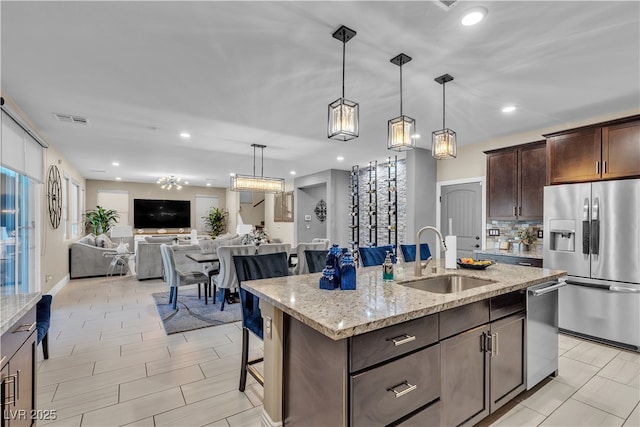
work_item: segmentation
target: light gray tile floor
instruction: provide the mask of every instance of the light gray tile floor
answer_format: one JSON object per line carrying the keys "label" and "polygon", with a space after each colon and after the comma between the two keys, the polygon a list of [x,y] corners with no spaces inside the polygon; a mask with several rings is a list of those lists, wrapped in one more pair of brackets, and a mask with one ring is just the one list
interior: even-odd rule
{"label": "light gray tile floor", "polygon": [[[159,280],[140,281],[116,277],[70,281],[54,298],[49,343],[50,359],[44,361],[39,347],[38,404],[40,409],[57,410],[56,421],[40,421],[38,425],[59,426],[205,426],[259,426],[262,409],[262,387],[250,378],[245,393],[238,392],[240,356],[240,322],[166,336],[150,294],[166,290],[166,285]],[[640,426],[640,354],[568,336],[560,335],[560,375],[521,395],[479,424],[502,426],[582,426],[595,425]],[[251,356],[259,355],[263,349],[258,339],[252,339]]]}

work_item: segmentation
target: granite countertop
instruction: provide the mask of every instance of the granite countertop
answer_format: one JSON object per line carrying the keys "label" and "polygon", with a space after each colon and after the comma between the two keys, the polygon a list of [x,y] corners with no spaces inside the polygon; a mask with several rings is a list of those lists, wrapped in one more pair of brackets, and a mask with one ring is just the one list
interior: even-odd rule
{"label": "granite countertop", "polygon": [[543,259],[543,254],[533,251],[521,251],[515,252],[512,250],[496,249],[490,248],[485,249],[478,249],[474,250],[474,253],[479,253],[493,255],[498,255],[516,257],[520,257],[538,259]]}
{"label": "granite countertop", "polygon": [[[279,309],[330,338],[337,340],[360,334],[470,303],[538,284],[566,275],[563,271],[503,264],[495,264],[484,270],[470,270],[466,269],[444,270],[444,260],[435,260],[423,272],[424,278],[456,274],[493,280],[493,283],[464,291],[448,294],[432,293],[393,283],[384,283],[380,266],[357,269],[357,287],[356,291],[324,290],[319,288],[320,273],[243,282],[242,286]],[[404,267],[405,281],[420,280],[413,275],[413,263],[406,263]],[[436,273],[430,272],[433,265],[438,267]]]}
{"label": "granite countertop", "polygon": [[35,292],[35,293],[7,295],[0,295],[0,336],[8,330],[41,299],[41,292]]}

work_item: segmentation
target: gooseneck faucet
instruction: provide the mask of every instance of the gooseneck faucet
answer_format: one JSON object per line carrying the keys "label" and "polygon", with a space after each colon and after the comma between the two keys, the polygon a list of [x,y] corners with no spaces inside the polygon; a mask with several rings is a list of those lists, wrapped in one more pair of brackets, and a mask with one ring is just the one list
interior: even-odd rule
{"label": "gooseneck faucet", "polygon": [[[447,247],[445,243],[444,239],[440,231],[436,228],[432,226],[425,226],[418,231],[416,235],[416,255],[414,271],[416,277],[421,277],[421,272],[422,270],[421,265],[420,242],[420,237],[423,231],[430,230],[434,231],[438,236],[441,242],[442,247],[445,252],[447,251]],[[427,259],[427,265],[428,263],[431,258]]]}

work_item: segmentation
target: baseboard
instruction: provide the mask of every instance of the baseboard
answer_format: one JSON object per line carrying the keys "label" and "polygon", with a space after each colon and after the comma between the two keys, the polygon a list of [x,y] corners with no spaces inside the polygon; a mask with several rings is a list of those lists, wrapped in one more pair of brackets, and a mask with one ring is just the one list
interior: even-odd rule
{"label": "baseboard", "polygon": [[267,412],[263,408],[261,419],[262,423],[262,427],[280,427],[284,426],[282,421],[276,422],[272,420]]}
{"label": "baseboard", "polygon": [[68,283],[70,279],[70,274],[66,274],[53,288],[52,287],[48,293],[49,294],[53,296],[54,296]]}

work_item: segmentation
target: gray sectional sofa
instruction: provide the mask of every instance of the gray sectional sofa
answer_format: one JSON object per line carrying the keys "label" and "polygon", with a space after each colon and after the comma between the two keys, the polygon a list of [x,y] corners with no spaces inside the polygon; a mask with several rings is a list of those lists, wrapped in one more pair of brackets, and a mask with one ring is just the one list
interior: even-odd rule
{"label": "gray sectional sofa", "polygon": [[115,253],[115,245],[104,235],[97,236],[89,234],[70,245],[69,250],[69,270],[71,279],[77,278],[101,276],[105,276],[112,258],[104,255],[106,253]]}

